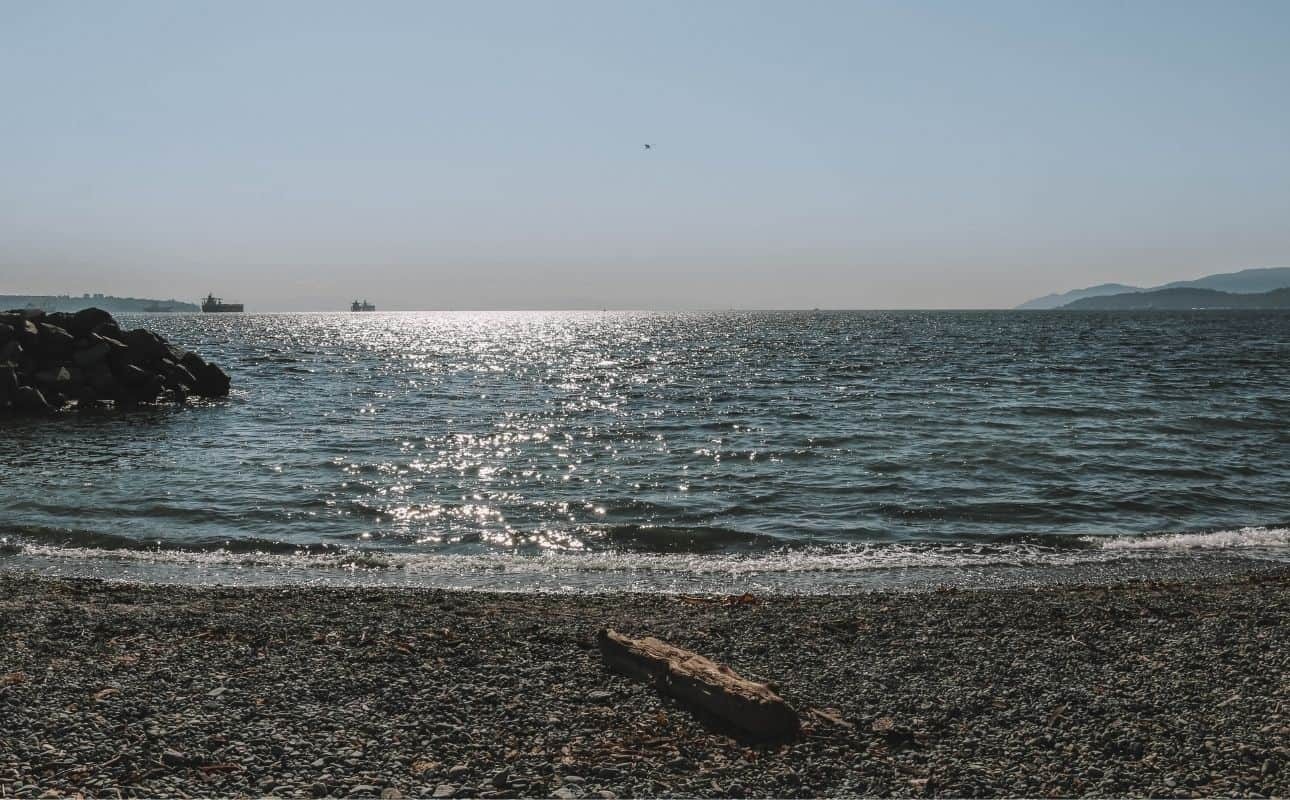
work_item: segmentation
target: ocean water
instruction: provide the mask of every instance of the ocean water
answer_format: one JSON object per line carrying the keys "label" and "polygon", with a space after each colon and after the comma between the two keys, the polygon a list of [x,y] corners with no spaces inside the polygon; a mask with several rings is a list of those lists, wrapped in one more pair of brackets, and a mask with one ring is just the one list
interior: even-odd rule
{"label": "ocean water", "polygon": [[856,312],[749,313],[446,312],[121,316],[123,327],[145,326],[224,365],[234,379],[231,399],[186,407],[0,424],[0,565],[57,573],[172,580],[370,582],[495,588],[809,591],[1016,570],[1034,574],[1071,565],[1290,559],[1290,313]]}

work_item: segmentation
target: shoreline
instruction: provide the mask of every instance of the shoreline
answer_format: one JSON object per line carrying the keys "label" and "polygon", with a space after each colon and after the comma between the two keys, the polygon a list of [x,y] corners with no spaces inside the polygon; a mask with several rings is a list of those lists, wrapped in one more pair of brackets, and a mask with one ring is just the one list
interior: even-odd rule
{"label": "shoreline", "polygon": [[[759,598],[755,604],[727,605],[664,594],[530,594],[294,586],[234,588],[133,584],[0,573],[0,797],[38,797],[47,792],[101,796],[501,797],[930,795],[1273,796],[1290,794],[1290,722],[1284,675],[1290,674],[1290,567],[1198,580]],[[654,690],[605,671],[591,641],[600,627],[668,639],[772,684],[799,710],[830,709],[854,728],[820,724],[795,742],[779,745],[745,743],[709,726]]]}
{"label": "shoreline", "polygon": [[190,550],[173,545],[146,547],[137,542],[102,536],[80,543],[66,543],[63,531],[45,541],[25,530],[0,531],[0,571],[64,579],[98,579],[151,585],[265,587],[305,586],[354,589],[475,591],[520,594],[741,594],[745,592],[779,596],[845,595],[877,591],[931,591],[943,588],[994,589],[1089,584],[1108,585],[1140,581],[1204,581],[1285,568],[1290,562],[1290,528],[1261,526],[1208,532],[1169,534],[1137,539],[1109,538],[1099,546],[1001,547],[994,553],[896,542],[850,549],[803,548],[744,553],[705,554],[592,551],[527,554],[493,553],[427,553],[361,548],[308,549],[269,544],[264,550],[245,547]]}

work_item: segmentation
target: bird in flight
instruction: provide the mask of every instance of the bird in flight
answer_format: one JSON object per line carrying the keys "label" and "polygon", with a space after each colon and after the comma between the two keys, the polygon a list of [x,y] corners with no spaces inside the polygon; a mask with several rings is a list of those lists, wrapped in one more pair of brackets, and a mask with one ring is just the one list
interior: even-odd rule
{"label": "bird in flight", "polygon": [[652,145],[647,143],[643,145],[644,149],[648,150],[652,149]]}

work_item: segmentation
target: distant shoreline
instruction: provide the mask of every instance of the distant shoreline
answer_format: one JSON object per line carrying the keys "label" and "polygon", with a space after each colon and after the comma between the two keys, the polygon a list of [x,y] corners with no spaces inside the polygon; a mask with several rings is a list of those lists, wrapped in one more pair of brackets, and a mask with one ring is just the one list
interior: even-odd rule
{"label": "distant shoreline", "polygon": [[30,295],[0,294],[0,311],[27,308],[38,308],[48,312],[74,312],[89,308],[96,308],[113,313],[156,313],[201,311],[198,305],[174,299],[165,300],[148,298],[119,297],[98,293],[79,295]]}
{"label": "distant shoreline", "polygon": [[[764,598],[738,605],[654,595],[556,596],[388,590],[180,588],[0,574],[0,611],[7,647],[0,649],[0,714],[0,790],[13,797],[62,794],[329,797],[604,797],[678,794],[684,796],[1222,796],[1290,794],[1290,760],[1278,707],[1290,661],[1290,569],[1218,580],[805,598]],[[770,681],[800,710],[826,708],[852,728],[819,722],[790,747],[739,742],[643,685],[605,672],[591,639],[602,626],[659,636],[727,663],[747,676]]]}

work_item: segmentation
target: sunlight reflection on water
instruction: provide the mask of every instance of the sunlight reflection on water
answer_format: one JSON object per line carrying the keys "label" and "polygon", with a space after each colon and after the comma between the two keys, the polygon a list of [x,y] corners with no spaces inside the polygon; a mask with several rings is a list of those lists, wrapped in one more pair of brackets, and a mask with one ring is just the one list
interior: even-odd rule
{"label": "sunlight reflection on water", "polygon": [[912,542],[958,542],[1230,528],[1290,521],[1290,445],[1284,424],[1290,380],[1290,314],[839,313],[693,314],[567,312],[161,315],[122,320],[150,327],[228,366],[236,389],[229,403],[110,417],[66,418],[8,429],[0,455],[22,482],[0,490],[0,508],[10,525],[66,541],[102,534],[206,548],[231,539],[292,545],[343,544],[407,553],[535,555],[548,552],[754,553],[783,548]]}

